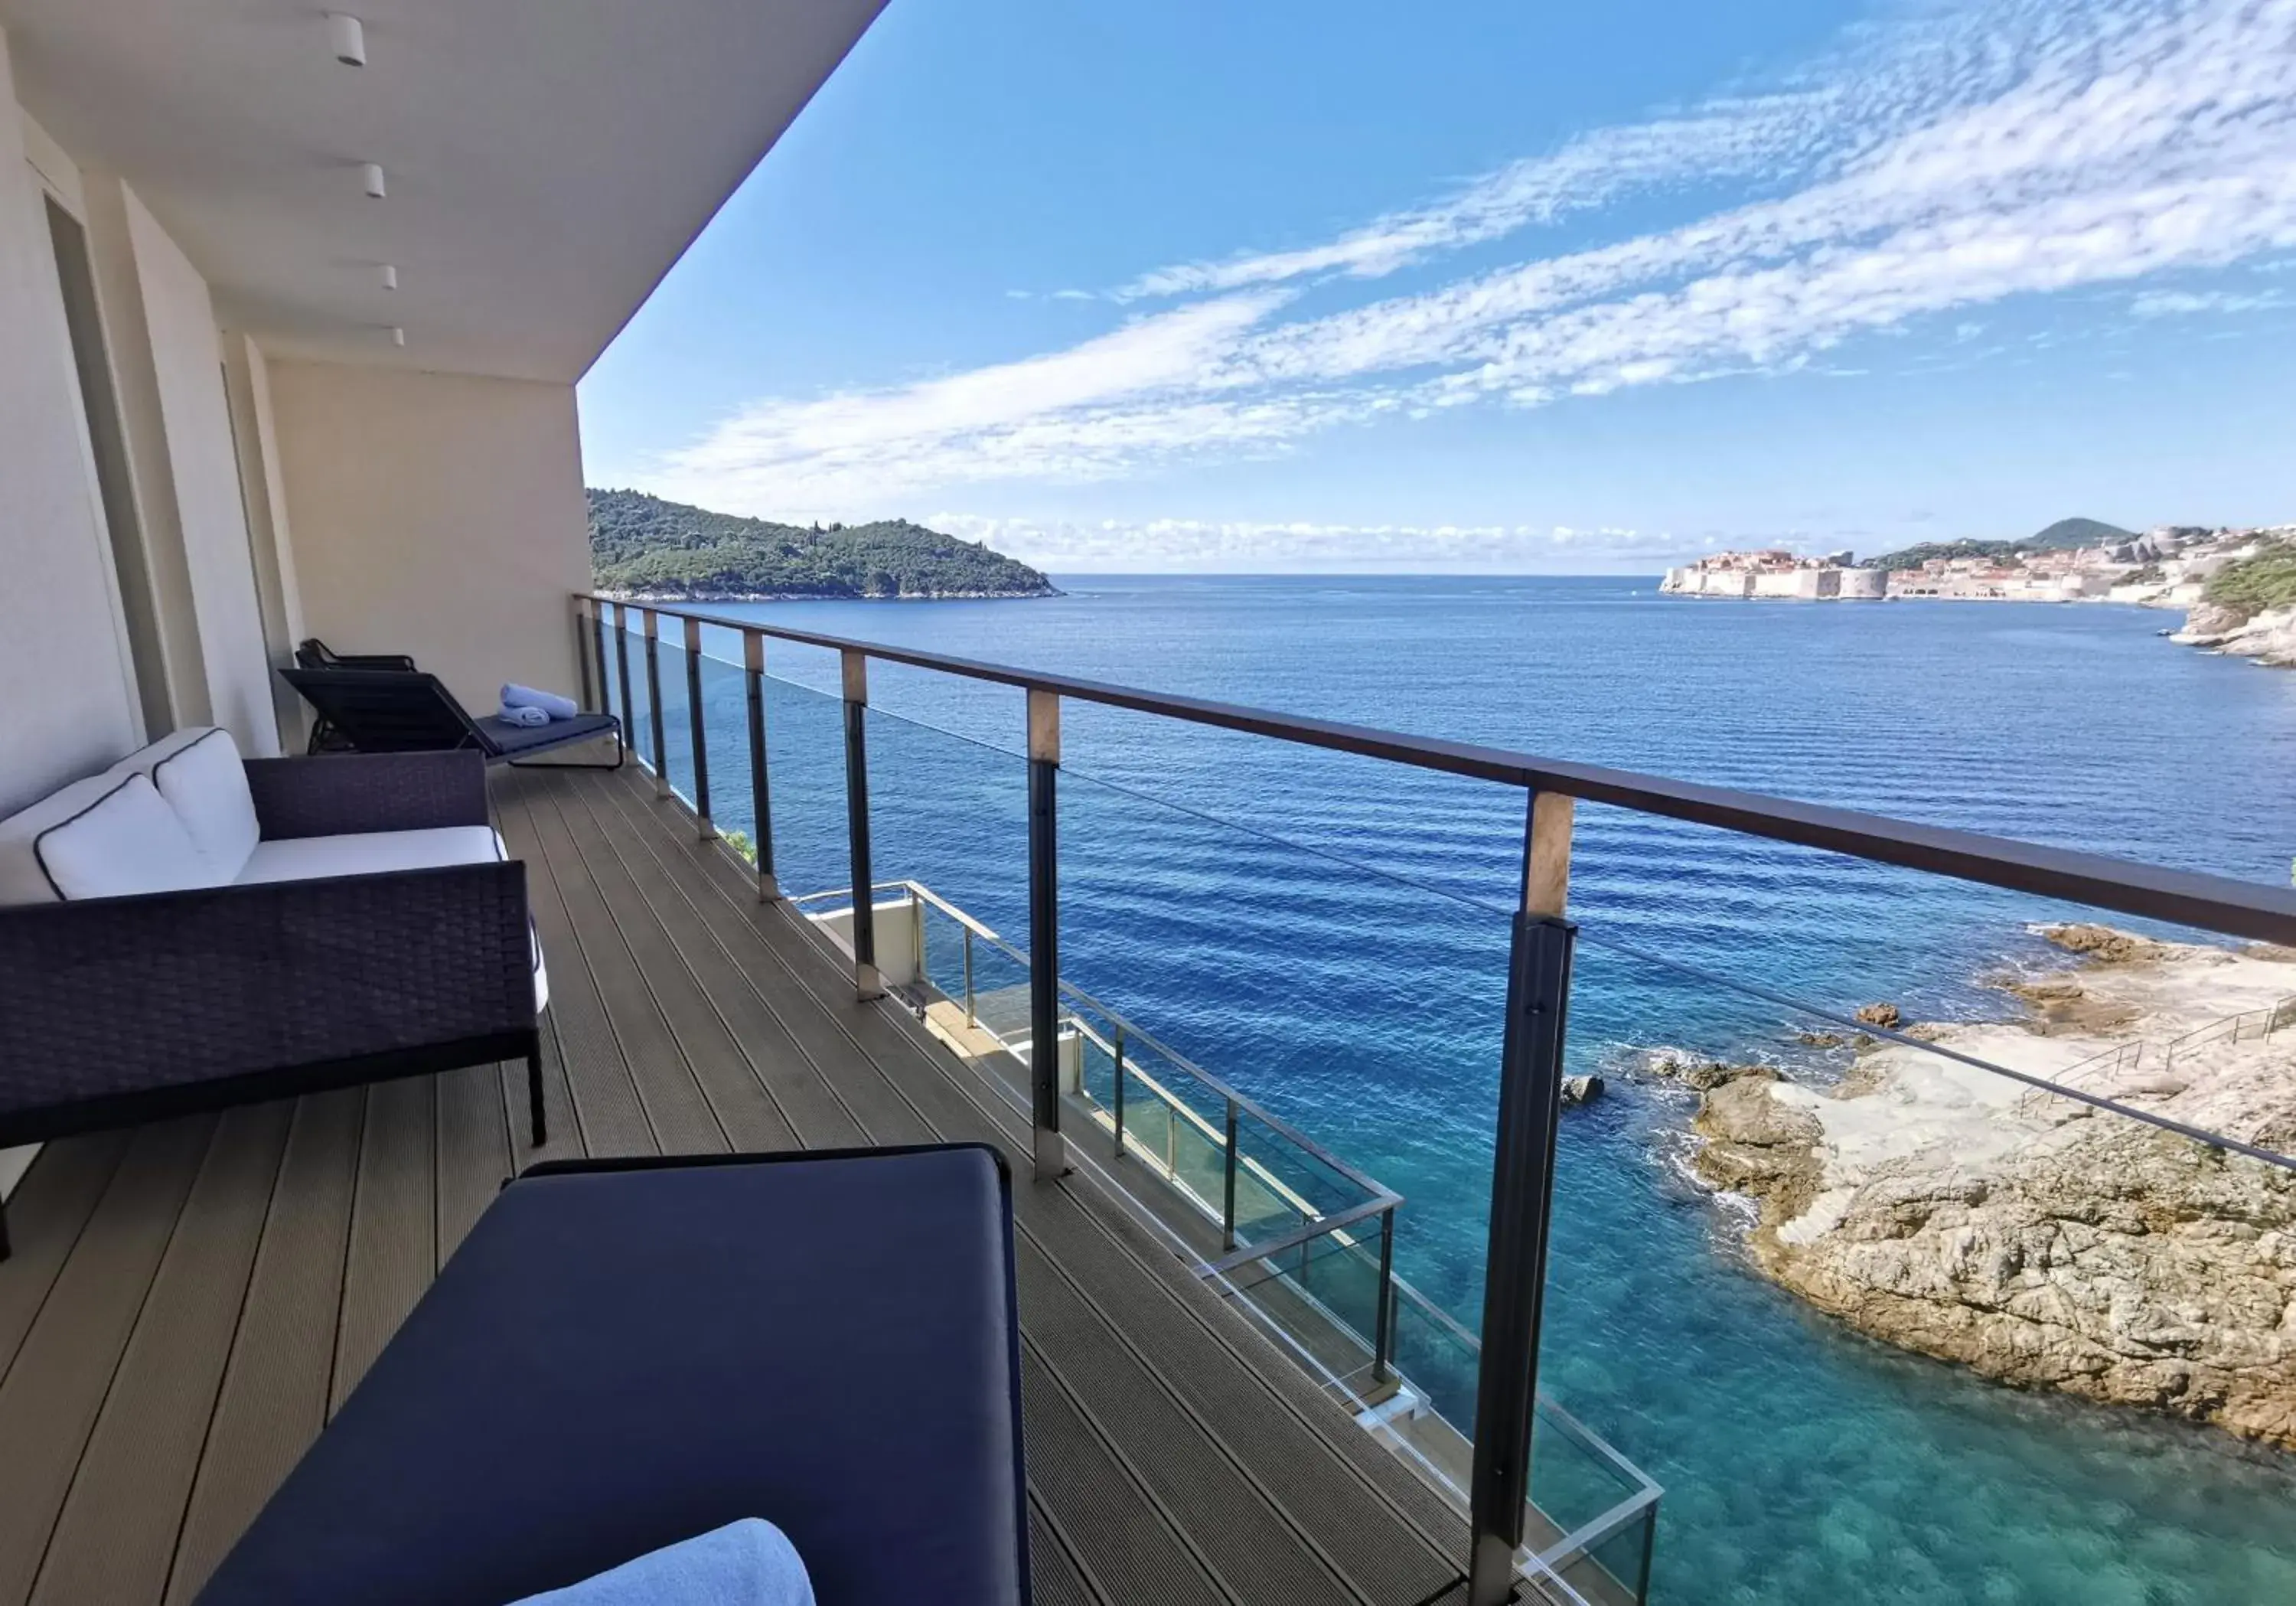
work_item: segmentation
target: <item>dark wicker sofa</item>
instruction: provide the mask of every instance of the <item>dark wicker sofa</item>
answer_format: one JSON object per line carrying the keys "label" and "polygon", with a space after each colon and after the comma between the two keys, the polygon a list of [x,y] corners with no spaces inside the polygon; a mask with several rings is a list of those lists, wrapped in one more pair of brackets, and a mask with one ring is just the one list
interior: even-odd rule
{"label": "dark wicker sofa", "polygon": [[[545,1141],[537,1022],[541,982],[522,862],[496,855],[489,861],[272,879],[0,908],[0,1148],[194,1111],[490,1062],[526,1061],[534,1142]],[[390,841],[362,835],[489,826],[484,758],[471,751],[245,761],[261,847],[275,854],[329,851],[318,839],[355,844]]]}

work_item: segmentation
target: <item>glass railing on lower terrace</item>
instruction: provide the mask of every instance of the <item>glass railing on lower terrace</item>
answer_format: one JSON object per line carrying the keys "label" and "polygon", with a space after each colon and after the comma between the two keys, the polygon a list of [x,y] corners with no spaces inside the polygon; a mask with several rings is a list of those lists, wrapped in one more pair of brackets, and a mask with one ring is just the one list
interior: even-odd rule
{"label": "glass railing on lower terrace", "polygon": [[[1063,983],[1057,1044],[1067,1131],[1100,1173],[1150,1213],[1203,1278],[1296,1360],[1325,1392],[1455,1499],[1466,1500],[1480,1346],[1473,1333],[1394,1271],[1395,1232],[1403,1199],[1095,997]],[[921,882],[879,882],[872,893],[873,945],[881,980],[959,1056],[1022,1097],[1032,1053],[1029,963],[1025,951]],[[1598,1605],[1645,1599],[1661,1488],[1591,1430],[1542,1395],[1534,1412],[1531,1487],[1521,1567],[1556,1599]],[[853,897],[842,888],[791,899],[841,950],[850,952]]]}

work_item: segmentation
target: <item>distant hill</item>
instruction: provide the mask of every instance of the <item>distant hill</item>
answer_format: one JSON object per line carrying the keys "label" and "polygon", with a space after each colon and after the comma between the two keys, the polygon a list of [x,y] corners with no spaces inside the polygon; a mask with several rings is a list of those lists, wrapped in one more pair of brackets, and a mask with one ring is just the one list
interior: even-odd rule
{"label": "distant hill", "polygon": [[1929,560],[1974,557],[1999,559],[2022,553],[2087,547],[2133,539],[2135,533],[2093,519],[2075,517],[2057,521],[2030,537],[2017,540],[1986,540],[1967,539],[1945,542],[1925,542],[1870,560],[1871,565],[1887,570],[1916,569]]}
{"label": "distant hill", "polygon": [[807,528],[718,513],[632,490],[590,489],[588,497],[594,583],[602,590],[681,600],[780,597],[1020,597],[1057,595],[1042,572],[988,548],[903,520]]}
{"label": "distant hill", "polygon": [[2074,517],[2056,521],[2021,544],[2026,549],[2038,550],[2087,547],[2133,539],[2136,533],[2096,520],[2082,517]]}

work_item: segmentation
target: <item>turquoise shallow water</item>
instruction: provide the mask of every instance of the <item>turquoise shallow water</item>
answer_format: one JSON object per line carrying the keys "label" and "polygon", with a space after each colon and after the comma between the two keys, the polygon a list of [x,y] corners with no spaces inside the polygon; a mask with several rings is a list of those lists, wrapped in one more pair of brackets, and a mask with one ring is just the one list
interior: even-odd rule
{"label": "turquoise shallow water", "polygon": [[[2284,878],[2296,840],[2296,675],[2216,659],[2156,639],[2164,615],[2120,608],[2006,605],[1767,605],[1661,599],[1644,580],[1072,579],[1068,597],[1021,604],[770,604],[715,612],[1686,777],[2265,880]],[[1654,1596],[1665,1602],[2296,1602],[2296,1461],[2182,1425],[2005,1388],[1862,1339],[1753,1277],[1734,1249],[1739,1218],[1680,1180],[1680,1103],[1628,1077],[1571,1122],[1563,1143],[1543,1386],[1665,1484]],[[1405,1194],[1399,1266],[1458,1314],[1477,1310],[1505,922],[1521,831],[1520,798],[1503,790],[1071,704],[1062,799],[1065,973]],[[1838,1008],[1886,996],[1931,1017],[2001,1011],[1982,976],[2038,953],[2024,926],[2064,909],[1593,807],[1580,811],[1572,902],[1586,928],[1571,1005],[1573,1059],[1611,1068],[1628,1047],[1667,1042],[1716,1054],[1787,1050],[1792,1012],[1599,945],[1620,942]],[[922,879],[1004,931],[1025,930],[1019,694],[877,666],[870,732],[877,875]],[[770,713],[777,846],[786,886],[833,887],[846,877],[838,728],[827,655],[775,646]],[[704,701],[721,823],[748,825],[738,674],[709,664]],[[674,771],[684,765],[679,673],[665,654]],[[1149,797],[1246,822],[1301,848],[1207,823]]]}

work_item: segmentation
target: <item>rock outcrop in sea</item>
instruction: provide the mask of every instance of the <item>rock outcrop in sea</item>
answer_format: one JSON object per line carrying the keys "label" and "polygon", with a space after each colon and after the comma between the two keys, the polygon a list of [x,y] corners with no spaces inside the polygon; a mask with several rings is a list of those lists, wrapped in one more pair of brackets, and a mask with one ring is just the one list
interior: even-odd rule
{"label": "rock outcrop in sea", "polygon": [[2296,667],[2296,606],[2271,609],[2251,614],[2220,604],[2202,603],[2189,610],[2185,626],[2174,638],[2179,642],[2280,667]]}
{"label": "rock outcrop in sea", "polygon": [[[2296,1449],[2296,1174],[1900,1043],[1866,1046],[1837,1087],[1816,1089],[1759,1067],[1660,1067],[1701,1092],[1695,1170],[1710,1184],[1759,1201],[1749,1247],[1759,1268],[1784,1287],[1873,1336],[2005,1381],[2172,1413]],[[2033,1012],[2021,1023],[1928,1026],[1925,1040],[2282,1153],[2296,1152],[2296,952],[2168,945],[2091,926],[2047,934],[2083,957],[2077,968],[2013,987]]]}

